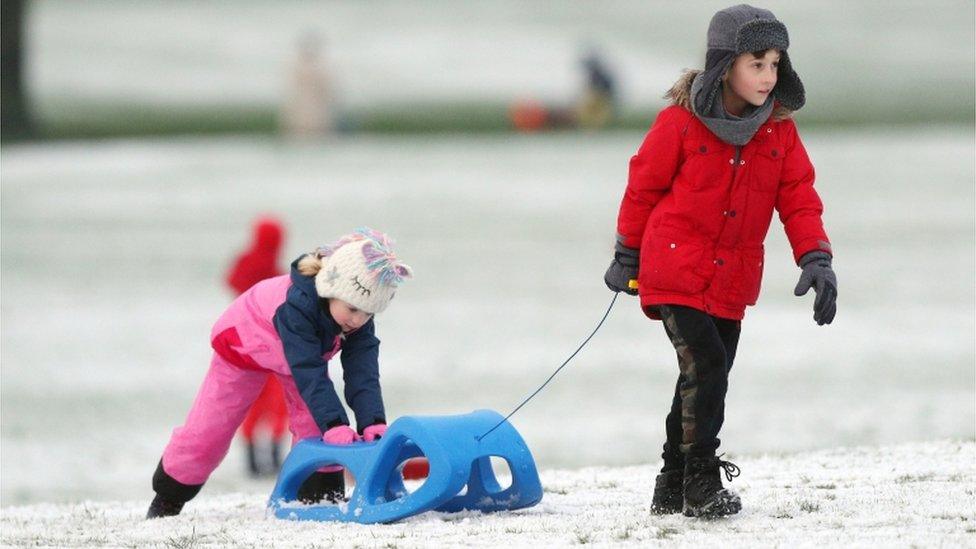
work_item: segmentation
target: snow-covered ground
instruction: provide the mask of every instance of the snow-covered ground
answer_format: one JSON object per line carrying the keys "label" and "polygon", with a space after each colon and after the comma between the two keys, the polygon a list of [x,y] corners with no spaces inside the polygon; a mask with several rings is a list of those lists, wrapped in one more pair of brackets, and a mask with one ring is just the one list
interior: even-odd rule
{"label": "snow-covered ground", "polygon": [[485,515],[474,511],[455,514],[425,513],[391,525],[371,525],[285,521],[265,517],[266,492],[253,491],[219,495],[204,492],[176,518],[144,521],[146,501],[129,498],[124,501],[41,504],[3,508],[0,518],[0,543],[5,546],[218,547],[508,547],[590,545],[614,545],[640,547],[972,547],[976,541],[976,442],[945,441],[820,451],[790,455],[755,455],[735,459],[744,472],[733,484],[743,498],[744,510],[734,517],[713,521],[650,514],[649,507],[656,469],[649,465],[613,468],[593,467],[577,470],[548,469],[540,474],[546,490],[541,504],[526,510]]}
{"label": "snow-covered ground", "polygon": [[[143,500],[149,496],[149,478],[172,428],[182,421],[209,361],[208,329],[231,298],[222,286],[222,272],[247,237],[249,220],[261,211],[278,212],[289,224],[288,259],[361,224],[391,233],[417,274],[378,321],[384,390],[390,416],[463,413],[481,407],[507,413],[547,377],[593,328],[612,297],[603,285],[628,158],[642,137],[637,133],[493,137],[446,136],[423,140],[360,137],[302,145],[263,139],[113,142],[3,147],[0,228],[2,232],[2,333],[0,337],[0,498],[4,505],[52,502]],[[747,316],[731,383],[722,449],[743,455],[974,437],[974,292],[974,143],[971,129],[938,127],[806,134],[807,146],[816,164],[840,283],[840,309],[834,325],[818,328],[812,320],[812,299],[791,296],[798,274],[777,220],[769,235],[763,297]],[[544,469],[657,464],[666,412],[677,370],[674,353],[660,325],[646,320],[630,298],[622,297],[601,331],[551,385],[512,419]],[[234,447],[207,487],[206,495],[271,490],[244,479],[241,449]]]}

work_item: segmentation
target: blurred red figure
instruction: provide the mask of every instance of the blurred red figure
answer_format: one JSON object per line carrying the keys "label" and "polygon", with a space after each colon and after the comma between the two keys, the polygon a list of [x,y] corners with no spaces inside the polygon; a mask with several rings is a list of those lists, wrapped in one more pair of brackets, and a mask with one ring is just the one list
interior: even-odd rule
{"label": "blurred red figure", "polygon": [[[280,467],[280,443],[287,429],[287,409],[281,387],[273,375],[269,377],[259,397],[249,411],[241,427],[241,432],[246,444],[248,469],[251,476],[275,475]],[[237,257],[226,278],[227,285],[239,296],[256,283],[284,273],[278,267],[278,258],[284,237],[284,230],[280,221],[272,217],[262,217],[255,221],[253,227],[253,238],[248,249]],[[264,459],[259,458],[255,440],[255,432],[262,423],[270,428],[270,446]]]}
{"label": "blurred red figure", "polygon": [[268,216],[257,219],[253,226],[253,238],[248,249],[237,257],[226,278],[227,283],[234,292],[239,295],[261,280],[284,274],[278,267],[278,257],[284,237],[284,230],[280,221],[275,218]]}

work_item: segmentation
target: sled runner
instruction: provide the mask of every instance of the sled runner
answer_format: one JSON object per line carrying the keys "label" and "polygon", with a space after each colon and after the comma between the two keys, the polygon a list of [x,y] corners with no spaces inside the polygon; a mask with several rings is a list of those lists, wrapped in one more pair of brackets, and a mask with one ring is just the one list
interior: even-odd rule
{"label": "sled runner", "polygon": [[[518,509],[538,504],[543,493],[535,464],[528,447],[514,427],[506,421],[481,440],[477,438],[503,420],[502,416],[492,410],[478,410],[468,414],[449,416],[407,416],[397,419],[378,442],[330,445],[318,439],[305,439],[296,445],[285,461],[269,502],[269,510],[279,519],[375,523],[392,522],[427,511],[454,512],[465,510],[496,511]],[[356,477],[356,486],[348,502],[339,504],[303,505],[296,501],[298,488],[315,470],[328,465],[342,465]],[[413,493],[406,489],[398,466],[410,459],[425,456],[429,463],[428,479]],[[512,486],[502,490],[489,461],[492,455],[506,460],[512,475]]]}

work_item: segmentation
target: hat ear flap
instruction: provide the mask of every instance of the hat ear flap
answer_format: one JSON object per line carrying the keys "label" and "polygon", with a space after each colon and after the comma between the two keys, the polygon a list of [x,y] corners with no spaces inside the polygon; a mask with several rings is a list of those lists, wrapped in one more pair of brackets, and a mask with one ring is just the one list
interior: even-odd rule
{"label": "hat ear flap", "polygon": [[777,83],[773,90],[773,94],[778,101],[785,107],[793,111],[797,111],[805,105],[805,90],[801,80],[793,68],[789,57],[786,51],[781,51],[779,66],[777,73]]}

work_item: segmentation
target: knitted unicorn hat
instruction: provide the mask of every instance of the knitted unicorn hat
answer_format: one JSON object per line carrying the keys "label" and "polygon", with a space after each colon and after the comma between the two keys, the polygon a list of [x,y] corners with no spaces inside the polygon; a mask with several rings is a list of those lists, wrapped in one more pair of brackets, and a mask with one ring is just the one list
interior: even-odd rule
{"label": "knitted unicorn hat", "polygon": [[382,312],[393,298],[399,284],[412,276],[412,269],[397,258],[392,249],[393,242],[387,235],[366,227],[360,227],[353,233],[343,236],[333,244],[319,248],[315,253],[322,261],[322,267],[315,277],[315,285],[318,295],[323,298],[337,298],[365,312],[373,314]]}

